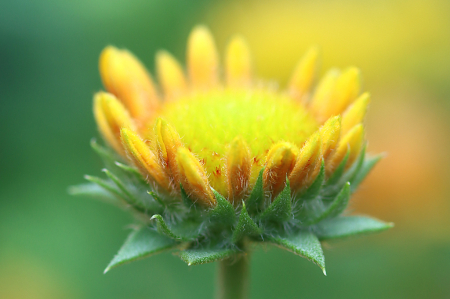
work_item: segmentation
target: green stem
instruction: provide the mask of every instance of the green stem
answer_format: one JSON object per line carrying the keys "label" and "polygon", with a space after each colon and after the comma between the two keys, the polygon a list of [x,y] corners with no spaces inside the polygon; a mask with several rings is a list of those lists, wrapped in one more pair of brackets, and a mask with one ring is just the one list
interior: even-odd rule
{"label": "green stem", "polygon": [[248,297],[249,269],[249,253],[240,257],[231,259],[227,259],[219,262],[219,268],[217,298],[220,299],[244,299]]}

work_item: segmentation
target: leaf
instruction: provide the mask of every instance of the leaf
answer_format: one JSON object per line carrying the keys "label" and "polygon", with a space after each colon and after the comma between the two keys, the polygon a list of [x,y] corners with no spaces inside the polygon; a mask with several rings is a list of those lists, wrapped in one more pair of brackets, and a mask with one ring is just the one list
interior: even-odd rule
{"label": "leaf", "polygon": [[292,217],[291,196],[291,192],[289,180],[286,180],[286,185],[282,192],[281,192],[268,208],[263,211],[258,218],[264,221],[270,220],[280,222],[286,221],[291,219]]}
{"label": "leaf", "polygon": [[258,210],[261,206],[264,200],[263,179],[264,166],[260,171],[257,179],[255,184],[249,197],[246,201],[249,211],[252,213]]}
{"label": "leaf", "polygon": [[352,185],[351,191],[354,193],[360,184],[377,163],[382,159],[384,155],[380,154],[375,156],[366,158],[363,163],[358,172],[354,175],[350,181]]}
{"label": "leaf", "polygon": [[376,219],[363,216],[350,216],[346,217],[338,217],[323,221],[317,224],[315,231],[320,240],[333,239],[343,238],[358,235],[371,233],[383,231],[393,227],[393,223],[386,223]]}
{"label": "leaf", "polygon": [[236,243],[240,240],[246,235],[252,235],[254,236],[261,235],[261,231],[259,227],[257,225],[251,218],[248,213],[246,209],[245,203],[243,201],[243,204],[239,218],[238,222],[233,232],[232,239],[232,243]]}
{"label": "leaf", "polygon": [[87,184],[82,184],[74,186],[69,187],[68,192],[70,195],[81,196],[85,196],[93,198],[106,203],[114,205],[123,207],[124,202],[114,194],[105,189],[97,184],[93,183],[85,183]]}
{"label": "leaf", "polygon": [[328,207],[319,214],[303,223],[305,225],[309,225],[317,223],[327,218],[331,218],[337,216],[343,212],[347,206],[351,195],[350,190],[350,183],[346,183],[339,193],[335,198],[328,206]]}
{"label": "leaf", "polygon": [[178,240],[187,241],[192,241],[200,236],[200,224],[192,221],[187,220],[174,224],[168,225],[165,221],[161,215],[157,214],[152,216],[150,220],[156,220],[157,228],[160,233],[170,238]]}
{"label": "leaf", "polygon": [[322,270],[326,276],[325,264],[325,260],[322,248],[320,243],[318,239],[312,232],[308,231],[301,231],[295,234],[284,237],[270,237],[269,241],[282,248],[292,252],[305,258],[311,261],[319,266]]}
{"label": "leaf", "polygon": [[147,257],[175,247],[177,244],[174,240],[170,239],[147,227],[142,227],[132,232],[127,239],[119,251],[104,271],[104,273],[117,266],[133,261]]}
{"label": "leaf", "polygon": [[224,249],[204,248],[200,248],[196,249],[189,249],[185,250],[180,253],[180,258],[190,266],[192,265],[196,265],[208,263],[229,258],[238,254],[243,254],[239,251],[234,249],[230,249],[222,248]]}
{"label": "leaf", "polygon": [[213,192],[217,201],[217,205],[212,209],[211,209],[209,214],[211,218],[211,221],[217,222],[226,225],[232,225],[234,224],[236,220],[236,216],[235,211],[233,207],[229,201],[225,199],[222,195],[213,189],[212,190]]}
{"label": "leaf", "polygon": [[322,159],[321,167],[318,175],[315,180],[309,188],[300,196],[300,200],[310,200],[314,199],[319,195],[323,185],[325,177],[325,167],[324,162]]}

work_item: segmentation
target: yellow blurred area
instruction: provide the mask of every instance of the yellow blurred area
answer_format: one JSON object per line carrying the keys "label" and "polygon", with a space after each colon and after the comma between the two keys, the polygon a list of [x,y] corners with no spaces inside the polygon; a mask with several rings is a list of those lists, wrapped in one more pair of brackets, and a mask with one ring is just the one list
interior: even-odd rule
{"label": "yellow blurred area", "polygon": [[318,45],[322,51],[322,75],[328,68],[336,66],[342,68],[353,64],[361,68],[365,82],[364,89],[372,93],[372,102],[369,110],[367,124],[368,151],[374,153],[384,152],[388,155],[373,171],[353,200],[353,212],[370,214],[386,220],[396,222],[398,228],[414,229],[432,236],[447,238],[450,227],[450,205],[447,194],[450,190],[448,186],[450,162],[448,157],[450,122],[445,116],[448,112],[443,94],[448,92],[447,85],[450,63],[450,2],[441,0],[345,1],[294,1],[290,0],[268,1],[246,0],[219,3],[206,17],[218,39],[220,49],[234,32],[245,35],[253,53],[258,76],[271,80],[280,81],[283,88],[301,55],[312,45]]}

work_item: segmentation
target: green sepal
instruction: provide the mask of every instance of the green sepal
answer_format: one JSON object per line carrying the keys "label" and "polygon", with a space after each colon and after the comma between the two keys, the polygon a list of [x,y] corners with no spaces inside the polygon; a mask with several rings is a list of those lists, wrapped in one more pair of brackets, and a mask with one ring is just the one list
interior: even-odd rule
{"label": "green sepal", "polygon": [[217,261],[226,259],[237,255],[238,254],[242,254],[242,252],[235,249],[219,248],[197,248],[195,249],[187,249],[180,252],[180,258],[190,266],[193,265],[198,265]]}
{"label": "green sepal", "polygon": [[388,223],[372,218],[364,216],[349,216],[345,217],[338,217],[322,221],[316,225],[314,231],[320,240],[345,238],[358,235],[365,234],[373,233],[383,231],[393,227],[393,223]]}
{"label": "green sepal", "polygon": [[246,235],[255,236],[261,235],[261,230],[258,226],[252,219],[249,215],[246,208],[244,201],[242,207],[238,222],[233,232],[232,239],[232,243],[236,243],[240,240]]}
{"label": "green sepal", "polygon": [[321,165],[321,167],[319,173],[314,181],[300,197],[301,200],[312,200],[318,197],[323,186],[325,178],[325,167],[324,160],[322,160]]}
{"label": "green sepal", "polygon": [[95,183],[87,183],[69,187],[68,192],[70,195],[81,196],[86,196],[94,198],[107,203],[115,205],[119,205],[123,203],[117,197],[112,195],[111,192],[102,187]]}
{"label": "green sepal", "polygon": [[217,201],[217,205],[212,209],[210,210],[209,214],[211,221],[219,223],[226,225],[232,225],[234,224],[236,220],[236,216],[235,211],[231,203],[226,199],[219,193],[213,189],[212,190],[213,192]]}
{"label": "green sepal", "polygon": [[115,165],[124,171],[135,177],[135,178],[143,184],[147,184],[146,180],[145,179],[139,171],[139,170],[135,168],[121,163],[117,161],[116,160]]}
{"label": "green sepal", "polygon": [[274,201],[258,216],[258,219],[265,221],[272,221],[281,222],[290,220],[292,217],[291,194],[290,184],[288,179],[286,179],[286,185],[282,192],[278,195]]}
{"label": "green sepal", "polygon": [[322,270],[326,276],[325,264],[325,260],[323,252],[322,247],[319,240],[316,235],[309,231],[301,231],[299,232],[288,236],[278,237],[269,237],[268,241],[278,246],[292,252],[305,258],[311,261],[319,266]]}
{"label": "green sepal", "polygon": [[142,202],[135,197],[128,189],[124,184],[117,176],[107,169],[103,169],[102,171],[109,177],[119,189],[124,196],[124,198],[128,203],[134,207],[136,207],[139,209],[145,209],[145,208]]}
{"label": "green sepal", "polygon": [[347,162],[349,157],[350,152],[348,149],[347,152],[344,158],[335,170],[329,179],[326,181],[325,186],[326,187],[333,186],[337,184],[338,184],[344,173]]}
{"label": "green sepal", "polygon": [[123,245],[104,271],[104,273],[115,267],[126,263],[145,258],[151,255],[159,253],[163,251],[171,249],[177,246],[177,243],[173,240],[160,234],[156,231],[147,227],[141,227],[141,228],[134,230],[128,237]]}
{"label": "green sepal", "polygon": [[263,177],[264,168],[264,166],[260,171],[255,184],[250,195],[246,201],[248,206],[249,212],[253,213],[260,209],[264,201]]}
{"label": "green sepal", "polygon": [[125,201],[125,196],[121,191],[117,189],[117,187],[110,182],[100,178],[93,176],[85,175],[84,178],[88,181],[97,185],[112,194]]}
{"label": "green sepal", "polygon": [[100,157],[105,165],[106,168],[113,170],[116,168],[118,168],[116,164],[114,163],[117,161],[119,157],[112,151],[98,144],[96,140],[92,138],[90,144],[92,148]]}
{"label": "green sepal", "polygon": [[[315,215],[315,217],[311,218],[303,223],[305,225],[310,225],[315,224],[327,218],[331,218],[335,217],[339,215],[344,211],[348,204],[351,195],[350,188],[350,183],[347,182],[336,197],[334,199],[328,206],[327,208],[323,210],[318,214]],[[308,213],[312,213],[311,209]]]}
{"label": "green sepal", "polygon": [[375,156],[365,158],[361,166],[355,174],[350,180],[351,184],[352,184],[351,191],[355,192],[360,184],[373,168],[383,157],[385,155],[381,154],[380,154]]}
{"label": "green sepal", "polygon": [[151,217],[150,221],[151,220],[155,220],[158,231],[162,234],[168,237],[176,240],[185,241],[191,241],[197,238],[201,235],[200,224],[196,222],[188,220],[183,221],[175,224],[167,224],[161,215],[156,214]]}

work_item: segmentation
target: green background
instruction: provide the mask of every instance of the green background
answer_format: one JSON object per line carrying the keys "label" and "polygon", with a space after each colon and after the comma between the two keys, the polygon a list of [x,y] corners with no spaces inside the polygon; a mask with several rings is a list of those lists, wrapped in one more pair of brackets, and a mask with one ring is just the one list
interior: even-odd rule
{"label": "green background", "polygon": [[[0,161],[0,298],[211,298],[214,290],[216,264],[189,267],[169,252],[115,269],[104,275],[103,271],[126,237],[132,220],[129,215],[113,207],[88,199],[68,196],[67,186],[83,182],[83,174],[100,175],[101,163],[89,146],[89,139],[98,136],[91,110],[93,94],[102,88],[97,68],[98,55],[104,46],[111,44],[130,49],[153,71],[154,67],[154,53],[161,48],[168,49],[183,62],[187,36],[194,25],[203,22],[219,33],[219,49],[230,33],[224,20],[234,23],[236,12],[252,15],[254,7],[232,5],[232,10],[226,11],[226,2],[170,0],[145,1],[141,0],[23,1],[2,0],[0,14],[0,125],[1,130]],[[251,298],[450,298],[450,250],[448,190],[448,158],[443,157],[431,180],[439,184],[442,192],[435,194],[436,185],[422,185],[422,197],[414,201],[417,208],[408,212],[412,205],[406,197],[399,205],[378,206],[373,214],[367,206],[360,210],[397,223],[396,228],[382,234],[328,244],[324,243],[328,277],[323,276],[319,268],[302,258],[272,247],[257,249],[252,257]],[[403,67],[391,85],[407,82],[406,86],[419,85],[423,94],[414,101],[433,108],[426,113],[443,120],[433,128],[449,133],[450,88],[448,72],[450,68],[448,31],[450,27],[444,27],[437,38],[418,42],[425,45],[409,57],[409,51],[399,55],[404,61],[398,65],[392,56],[384,62]],[[380,77],[389,70],[371,71],[368,64],[368,86],[381,98],[387,85]],[[446,152],[448,141],[436,138],[423,153],[431,156]],[[386,100],[374,105],[375,111],[391,111],[392,103]],[[422,205],[436,207],[427,218],[421,216]],[[433,1],[430,5],[440,5],[450,18],[450,10],[444,1]],[[266,77],[277,77],[280,72],[262,68]],[[344,63],[337,59],[325,61],[325,66]],[[387,180],[397,180],[386,165]],[[372,144],[377,148],[377,133],[374,129]],[[405,102],[399,101],[395,104],[402,112]],[[382,184],[383,192],[394,192]],[[439,210],[439,221],[431,221]],[[372,1],[368,5],[380,7],[379,3]],[[425,123],[425,129],[419,132],[426,135],[428,128]],[[404,131],[415,129],[405,124]],[[325,9],[328,1],[320,1]],[[376,125],[376,118],[368,123]],[[429,55],[438,55],[439,61]],[[410,20],[420,22],[420,17]],[[334,51],[329,47],[324,53]],[[257,63],[264,64],[259,57]],[[269,44],[278,42],[267,40]]]}

